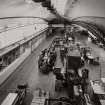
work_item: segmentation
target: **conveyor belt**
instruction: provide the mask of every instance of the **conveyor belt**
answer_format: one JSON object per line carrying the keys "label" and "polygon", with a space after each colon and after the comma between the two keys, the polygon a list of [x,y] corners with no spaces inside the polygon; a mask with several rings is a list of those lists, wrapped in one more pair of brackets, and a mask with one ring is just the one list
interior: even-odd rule
{"label": "conveyor belt", "polygon": [[57,57],[55,65],[56,68],[62,68],[63,67],[60,56],[60,52],[59,47],[56,51],[57,53]]}

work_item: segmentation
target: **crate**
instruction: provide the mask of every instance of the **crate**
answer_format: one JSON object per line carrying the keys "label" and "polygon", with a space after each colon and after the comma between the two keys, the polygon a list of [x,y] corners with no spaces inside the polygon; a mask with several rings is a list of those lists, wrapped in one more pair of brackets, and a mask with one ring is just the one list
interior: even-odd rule
{"label": "crate", "polygon": [[31,104],[32,105],[45,105],[46,99],[49,99],[49,91],[46,92],[40,89],[36,90],[33,92],[33,98]]}

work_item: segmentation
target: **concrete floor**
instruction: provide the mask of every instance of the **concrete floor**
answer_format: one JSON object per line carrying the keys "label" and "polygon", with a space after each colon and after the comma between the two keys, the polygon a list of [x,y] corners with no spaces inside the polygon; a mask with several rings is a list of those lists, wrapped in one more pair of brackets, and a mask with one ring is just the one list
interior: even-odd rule
{"label": "concrete floor", "polygon": [[[41,50],[49,46],[49,45],[53,39],[53,38],[45,40],[44,41],[30,56],[29,56],[19,68],[17,68],[17,69],[0,88],[0,104],[9,92],[14,92],[15,90],[17,85],[25,82],[28,82],[29,85],[29,89],[27,97],[26,96],[26,101],[25,105],[29,105],[32,99],[32,94],[35,89],[40,88],[44,90],[50,90],[50,91],[53,97],[54,93],[55,95],[54,90],[54,77],[53,73],[51,73],[48,75],[44,75],[38,72],[38,65],[37,67],[38,55],[39,55]],[[99,60],[102,62],[102,66],[101,71],[102,69],[102,76],[105,77],[105,70],[104,72],[105,65],[104,67],[105,61],[105,52],[102,48],[96,47],[98,46],[91,44],[93,43],[88,42],[86,37],[82,36],[76,36],[76,38],[78,41],[82,41],[80,42],[85,45],[90,46],[93,50],[94,55],[97,55],[101,57],[103,59]],[[100,75],[99,77],[100,71],[99,66],[96,67],[96,66],[86,64],[86,67],[89,68],[89,75],[90,79],[95,80],[95,79],[99,79]]]}
{"label": "concrete floor", "polygon": [[[32,93],[34,89],[39,88],[39,87],[44,89],[47,90],[52,90],[51,87],[53,86],[51,80],[52,82],[52,79],[53,77],[49,75],[53,75],[51,74],[47,75],[43,75],[38,72],[38,65],[37,67],[38,56],[42,50],[43,49],[47,48],[52,41],[52,39],[47,39],[49,40],[44,40],[43,44],[42,44],[27,58],[22,65],[18,67],[16,71],[10,76],[0,88],[0,104],[7,95],[9,92],[13,92],[15,91],[18,84],[22,84],[23,83],[28,82],[29,86],[29,93]],[[29,105],[29,103],[28,101],[27,104],[24,105]],[[32,98],[32,96],[31,96],[27,98]],[[30,99],[26,100],[29,101],[29,100]]]}

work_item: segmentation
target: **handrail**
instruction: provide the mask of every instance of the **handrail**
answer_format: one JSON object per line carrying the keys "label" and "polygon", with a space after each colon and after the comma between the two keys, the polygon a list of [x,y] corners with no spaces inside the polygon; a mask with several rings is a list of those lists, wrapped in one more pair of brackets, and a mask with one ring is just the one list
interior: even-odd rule
{"label": "handrail", "polygon": [[18,18],[38,18],[43,20],[47,22],[48,22],[48,19],[41,17],[29,16],[16,16],[14,17],[0,17],[0,19],[3,19],[1,20],[6,19],[12,19],[15,18],[13,19]]}

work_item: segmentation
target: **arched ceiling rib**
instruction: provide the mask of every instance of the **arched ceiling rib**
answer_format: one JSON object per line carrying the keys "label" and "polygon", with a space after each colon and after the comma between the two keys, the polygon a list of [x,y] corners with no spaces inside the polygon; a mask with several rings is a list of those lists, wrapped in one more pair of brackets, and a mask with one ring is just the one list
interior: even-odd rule
{"label": "arched ceiling rib", "polygon": [[71,24],[76,24],[81,26],[85,28],[89,31],[94,35],[100,39],[103,43],[105,43],[105,39],[104,32],[101,28],[101,27],[98,26],[98,25],[86,22],[82,21],[72,21]]}

